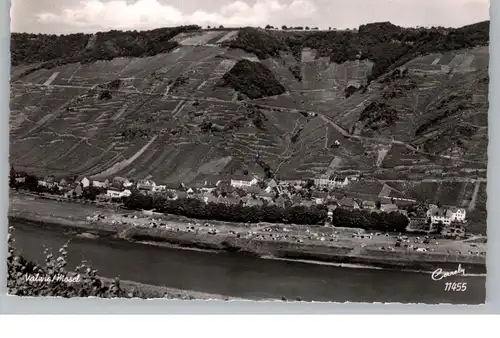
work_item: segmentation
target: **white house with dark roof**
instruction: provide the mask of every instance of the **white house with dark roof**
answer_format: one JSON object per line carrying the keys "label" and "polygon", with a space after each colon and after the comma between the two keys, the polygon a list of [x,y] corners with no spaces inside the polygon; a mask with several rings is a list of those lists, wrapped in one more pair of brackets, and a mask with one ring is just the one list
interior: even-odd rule
{"label": "white house with dark roof", "polygon": [[251,177],[247,175],[242,175],[244,176],[238,176],[231,179],[230,184],[232,187],[239,188],[245,188],[257,185],[258,181],[259,180],[255,177]]}
{"label": "white house with dark roof", "polygon": [[112,189],[108,189],[106,192],[106,196],[112,198],[120,198],[122,192],[113,188]]}
{"label": "white house with dark roof", "polygon": [[139,180],[137,183],[137,189],[140,190],[153,191],[156,185],[155,181],[143,179],[145,180]]}
{"label": "white house with dark roof", "polygon": [[451,223],[451,217],[452,213],[451,211],[444,208],[435,207],[430,209],[426,212],[427,216],[430,220],[431,224],[437,224],[441,222],[442,223],[446,225],[452,224]]}
{"label": "white house with dark roof", "polygon": [[322,176],[324,177],[316,178],[315,177],[314,182],[315,186],[320,187],[344,187],[348,185],[349,181],[348,177],[335,176],[335,177],[329,176],[331,177]]}
{"label": "white house with dark roof", "polygon": [[460,208],[452,207],[449,209],[451,212],[451,217],[453,223],[455,221],[460,222],[465,222],[466,220],[466,211],[464,208]]}
{"label": "white house with dark roof", "polygon": [[394,212],[399,210],[398,206],[395,204],[381,204],[380,209],[382,211],[388,213]]}
{"label": "white house with dark roof", "polygon": [[167,189],[166,185],[154,185],[156,186],[152,189],[156,192],[163,192],[167,190]]}
{"label": "white house with dark roof", "polygon": [[111,183],[111,184],[117,182],[122,186],[126,188],[129,188],[133,186],[133,182],[132,182],[126,178],[117,176],[115,177],[114,177]]}
{"label": "white house with dark roof", "polygon": [[90,186],[90,180],[86,177],[84,177],[80,182],[83,188],[86,188]]}
{"label": "white house with dark roof", "polygon": [[107,188],[109,185],[109,180],[106,179],[105,181],[100,181],[96,180],[92,181],[92,186],[98,188]]}
{"label": "white house with dark roof", "polygon": [[117,198],[128,197],[132,194],[130,190],[126,189],[122,191],[119,190],[113,187],[110,187],[106,192],[106,196],[112,198]]}
{"label": "white house with dark roof", "polygon": [[375,201],[367,200],[366,200],[362,202],[362,208],[366,210],[373,210],[377,208],[377,205]]}
{"label": "white house with dark roof", "polygon": [[58,183],[53,175],[49,175],[49,176],[44,177],[44,179],[38,181],[38,185],[41,186],[49,188],[57,187],[58,185]]}
{"label": "white house with dark roof", "polygon": [[24,183],[26,181],[26,177],[24,176],[16,176],[15,178],[15,182],[18,183]]}
{"label": "white house with dark roof", "polygon": [[429,209],[426,214],[428,219],[430,219],[432,225],[441,222],[446,225],[448,225],[452,222],[466,222],[466,213],[465,209],[461,208],[452,207],[448,208],[440,208],[436,206]]}
{"label": "white house with dark roof", "polygon": [[339,207],[352,210],[355,209],[360,209],[359,204],[352,198],[344,197],[344,198],[337,201]]}
{"label": "white house with dark roof", "polygon": [[287,186],[300,187],[304,184],[307,183],[303,180],[279,180],[279,186]]}

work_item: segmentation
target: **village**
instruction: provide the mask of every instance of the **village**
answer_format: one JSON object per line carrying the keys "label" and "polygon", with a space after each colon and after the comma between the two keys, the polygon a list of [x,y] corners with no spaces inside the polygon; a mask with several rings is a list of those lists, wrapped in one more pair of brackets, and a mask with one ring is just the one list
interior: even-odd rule
{"label": "village", "polygon": [[362,210],[372,213],[396,213],[407,218],[409,232],[440,233],[449,237],[460,238],[465,236],[467,223],[466,210],[455,206],[442,206],[438,204],[424,204],[413,199],[387,196],[375,196],[371,199],[364,199],[347,188],[354,183],[363,186],[363,178],[358,175],[334,175],[305,180],[278,180],[273,178],[265,179],[250,175],[234,176],[230,179],[224,180],[207,181],[189,186],[182,184],[156,184],[151,178],[134,181],[123,177],[101,180],[92,180],[88,177],[62,178],[58,180],[53,176],[47,176],[42,179],[37,179],[26,173],[14,173],[11,168],[11,188],[23,188],[41,193],[56,195],[58,199],[77,201],[83,200],[99,204],[121,204],[134,193],[149,196],[164,196],[169,200],[196,199],[206,204],[211,203],[246,207],[275,206],[283,208],[301,206],[308,208],[316,206],[327,207],[328,213],[325,226],[335,226],[332,217],[334,211],[338,208],[349,211]]}

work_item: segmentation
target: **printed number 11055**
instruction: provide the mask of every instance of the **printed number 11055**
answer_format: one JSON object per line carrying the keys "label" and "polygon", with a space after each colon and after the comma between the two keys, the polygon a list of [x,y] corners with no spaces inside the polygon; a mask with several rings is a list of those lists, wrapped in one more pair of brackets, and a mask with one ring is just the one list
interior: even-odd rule
{"label": "printed number 11055", "polygon": [[463,292],[467,290],[467,283],[465,282],[457,282],[459,283],[453,282],[446,282],[445,285],[444,290],[446,291]]}

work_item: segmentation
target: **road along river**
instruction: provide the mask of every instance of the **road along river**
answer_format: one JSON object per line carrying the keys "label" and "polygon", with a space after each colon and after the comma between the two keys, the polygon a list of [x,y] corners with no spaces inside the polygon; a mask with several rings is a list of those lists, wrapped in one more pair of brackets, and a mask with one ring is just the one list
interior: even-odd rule
{"label": "road along river", "polygon": [[[112,278],[118,276],[123,280],[129,280],[142,283],[257,300],[262,299],[280,299],[295,300],[299,298],[306,301],[430,303],[475,304],[485,303],[485,275],[479,275],[451,276],[438,281],[433,280],[430,274],[426,273],[356,267],[337,266],[330,264],[318,264],[287,260],[263,259],[239,253],[221,252],[212,252],[161,247],[110,238],[84,238],[56,227],[18,221],[9,221],[14,228],[15,247],[28,259],[43,263],[43,247],[51,247],[55,252],[70,239],[68,265],[72,269],[85,259],[103,276]],[[445,290],[445,282],[467,283],[464,291]]]}

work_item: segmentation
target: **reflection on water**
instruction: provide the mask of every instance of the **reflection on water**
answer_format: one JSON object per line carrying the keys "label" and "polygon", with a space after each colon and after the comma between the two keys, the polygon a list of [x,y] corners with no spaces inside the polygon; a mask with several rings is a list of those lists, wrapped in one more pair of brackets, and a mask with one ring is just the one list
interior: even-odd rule
{"label": "reflection on water", "polygon": [[[22,251],[26,258],[43,262],[42,252],[44,246],[51,247],[56,250],[71,238],[68,261],[69,268],[74,268],[83,259],[87,260],[105,277],[119,277],[124,280],[131,280],[144,283],[252,299],[273,298],[279,299],[283,297],[292,300],[296,299],[320,301],[442,303],[479,304],[485,301],[485,276],[450,277],[440,281],[433,281],[429,274],[402,271],[334,266],[330,264],[314,264],[287,260],[261,259],[241,254],[221,252],[208,252],[161,247],[110,239],[94,239],[78,237],[52,229],[47,229],[37,225],[30,225],[11,222],[15,229],[14,235],[16,248]],[[444,291],[445,282],[467,282],[467,290],[463,292]]]}

